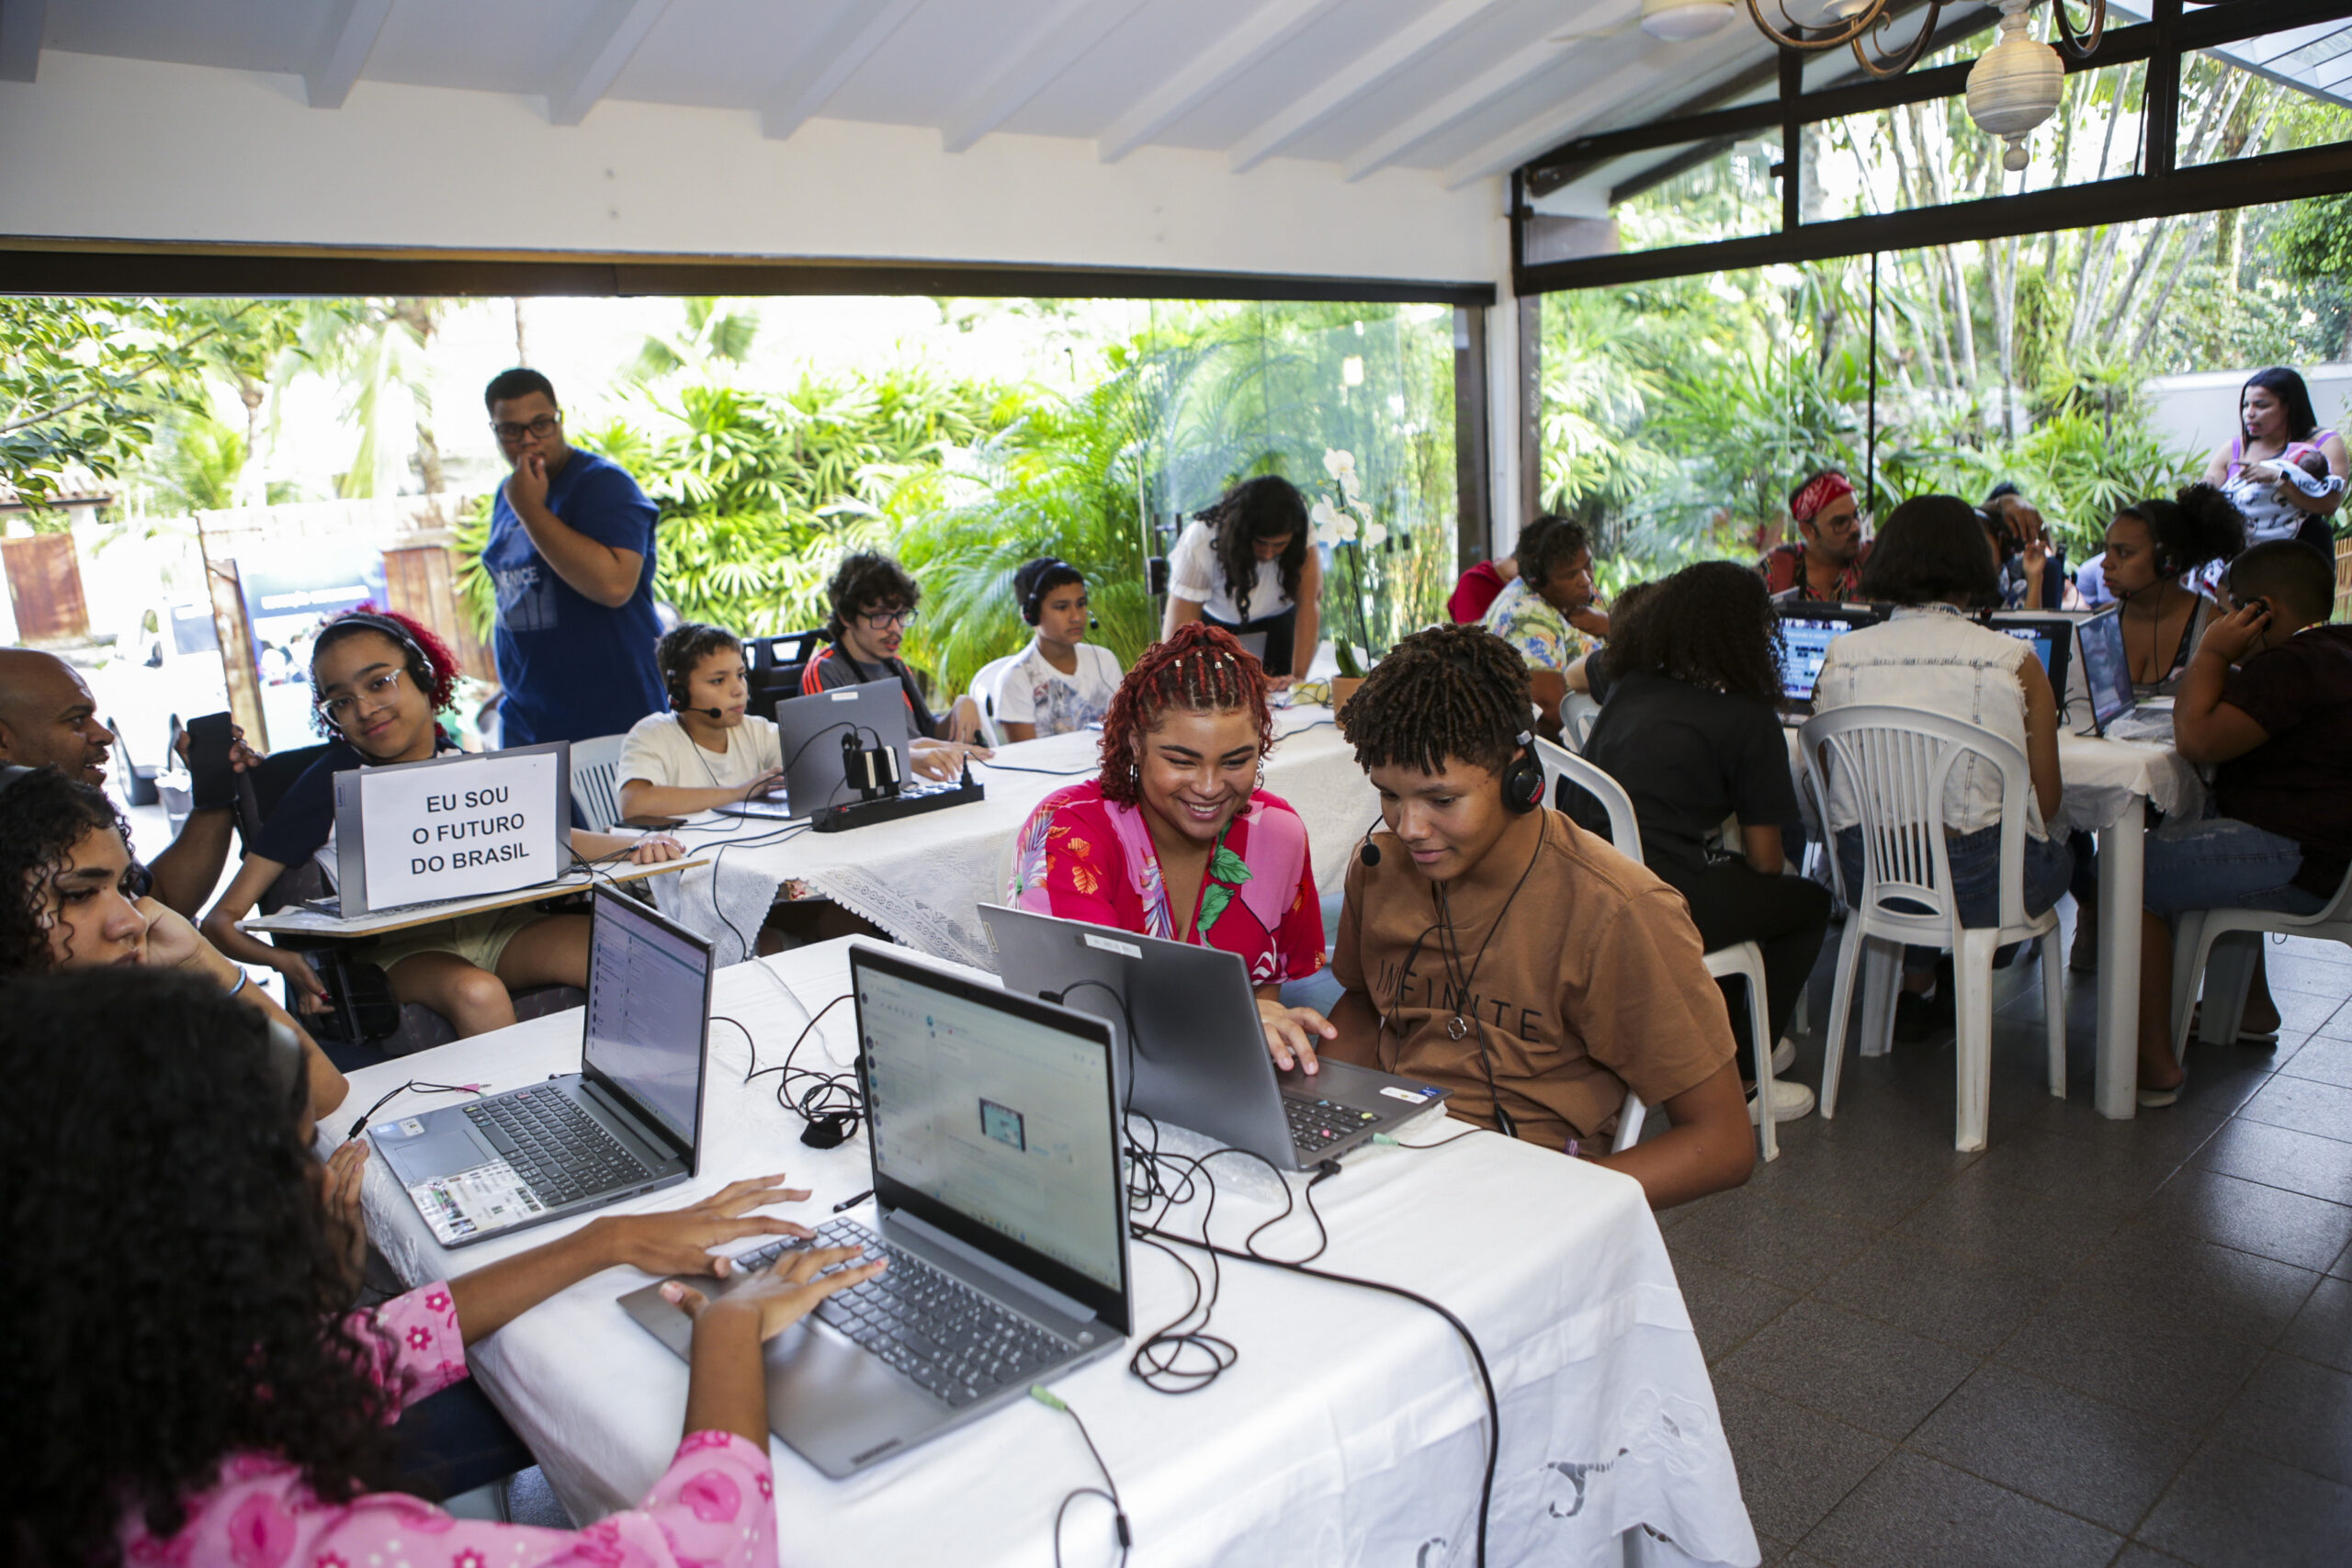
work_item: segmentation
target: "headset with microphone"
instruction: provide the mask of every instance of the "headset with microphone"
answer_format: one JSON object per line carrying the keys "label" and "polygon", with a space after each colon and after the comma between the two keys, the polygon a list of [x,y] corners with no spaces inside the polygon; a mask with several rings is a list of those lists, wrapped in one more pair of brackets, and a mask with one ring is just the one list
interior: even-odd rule
{"label": "headset with microphone", "polygon": [[[1520,750],[1500,776],[1502,804],[1513,815],[1526,815],[1542,805],[1545,781],[1541,761],[1532,753],[1532,734],[1522,729],[1515,739]],[[1385,816],[1374,819],[1365,829],[1358,852],[1359,860],[1367,868],[1380,864],[1383,852],[1371,837],[1385,822]]]}
{"label": "headset with microphone", "polygon": [[718,706],[698,706],[691,703],[685,683],[691,672],[665,667],[662,671],[667,690],[669,702],[673,710],[683,713],[690,713],[716,721],[723,718],[725,710]]}
{"label": "headset with microphone", "polygon": [[[1030,586],[1024,592],[1020,608],[1024,621],[1034,627],[1038,625],[1043,612],[1045,597],[1051,589],[1043,585],[1057,571],[1068,572],[1083,587],[1085,577],[1074,567],[1057,558],[1046,557],[1033,564],[1035,569]],[[1100,618],[1090,614],[1088,620],[1089,629],[1100,629]],[[1067,585],[1056,582],[1056,587]]]}

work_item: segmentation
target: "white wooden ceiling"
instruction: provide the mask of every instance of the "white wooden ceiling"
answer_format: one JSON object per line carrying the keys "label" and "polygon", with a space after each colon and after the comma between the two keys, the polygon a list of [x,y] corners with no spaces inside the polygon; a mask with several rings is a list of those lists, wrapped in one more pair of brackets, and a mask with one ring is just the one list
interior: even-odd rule
{"label": "white wooden ceiling", "polygon": [[1710,39],[1681,44],[1654,41],[1633,26],[1639,0],[0,0],[0,80],[35,80],[43,50],[295,75],[314,108],[337,109],[357,85],[381,82],[469,90],[536,99],[555,125],[579,125],[605,98],[747,111],[769,138],[787,139],[813,117],[934,129],[950,154],[1000,133],[1083,139],[1109,164],[1148,145],[1222,152],[1238,172],[1277,156],[1336,164],[1351,181],[1391,166],[1438,172],[1450,187],[1490,178],[1576,133],[1639,122],[1702,93],[1770,53],[1742,18]]}

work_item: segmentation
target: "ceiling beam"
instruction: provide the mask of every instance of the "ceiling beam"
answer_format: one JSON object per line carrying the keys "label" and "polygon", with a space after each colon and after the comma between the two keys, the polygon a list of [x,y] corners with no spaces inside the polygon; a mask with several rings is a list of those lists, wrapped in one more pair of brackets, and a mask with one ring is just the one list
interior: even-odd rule
{"label": "ceiling beam", "polygon": [[0,81],[29,83],[35,81],[45,26],[46,0],[0,0]]}
{"label": "ceiling beam", "polygon": [[824,107],[854,73],[897,31],[917,7],[922,0],[842,0],[787,74],[770,94],[761,109],[762,133],[769,139],[786,139]]}
{"label": "ceiling beam", "polygon": [[1445,187],[1453,190],[1519,166],[1532,155],[1562,143],[1588,126],[1611,123],[1604,118],[1661,87],[1704,79],[1754,50],[1763,40],[1750,28],[1735,25],[1702,46],[1655,39],[1636,28],[1602,47],[1612,50],[1632,42],[1637,51],[1630,60],[1618,59],[1605,68],[1599,92],[1564,94],[1565,107],[1527,120],[1451,165],[1442,175]]}
{"label": "ceiling beam", "polygon": [[1447,0],[1351,62],[1246,135],[1233,147],[1230,163],[1235,173],[1245,172],[1278,152],[1503,4],[1505,0]]}
{"label": "ceiling beam", "polygon": [[340,109],[362,72],[391,8],[392,0],[333,0],[311,64],[303,73],[307,104],[316,108]]}
{"label": "ceiling beam", "polygon": [[546,88],[548,119],[555,126],[579,125],[609,88],[667,8],[671,0],[607,0],[590,19]]}
{"label": "ceiling beam", "polygon": [[1340,0],[1270,0],[1232,28],[1114,122],[1097,142],[1101,162],[1116,163],[1199,107],[1266,55],[1337,6]]}
{"label": "ceiling beam", "polygon": [[1142,5],[1143,0],[1064,0],[1024,35],[1008,65],[998,71],[949,113],[942,136],[945,152],[962,152],[1008,119],[1061,75]]}
{"label": "ceiling beam", "polygon": [[1490,102],[1512,91],[1563,59],[1563,45],[1545,39],[1529,45],[1349,155],[1342,168],[1347,182],[1358,181],[1389,164]]}

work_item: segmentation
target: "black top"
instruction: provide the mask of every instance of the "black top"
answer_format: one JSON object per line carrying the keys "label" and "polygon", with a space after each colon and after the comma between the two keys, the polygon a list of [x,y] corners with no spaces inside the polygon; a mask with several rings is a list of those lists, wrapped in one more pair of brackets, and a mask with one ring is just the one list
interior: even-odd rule
{"label": "black top", "polygon": [[1584,755],[1624,787],[1640,824],[1644,862],[1666,880],[1703,870],[1708,861],[1702,841],[1730,816],[1752,827],[1795,821],[1799,813],[1782,728],[1771,710],[1747,700],[1640,671],[1622,675],[1613,685],[1584,750]]}
{"label": "black top", "polygon": [[2324,625],[2305,628],[2279,646],[2256,654],[2227,676],[2222,698],[2262,726],[2270,738],[2252,751],[2221,765],[2216,775],[2215,803],[2223,815],[2296,840],[2305,853],[2294,885],[2324,897],[2336,892],[2352,855],[2352,626]]}
{"label": "black top", "polygon": [[[326,845],[335,827],[334,775],[373,765],[347,741],[338,738],[330,741],[317,758],[266,812],[261,830],[247,852],[284,865],[299,865]],[[436,756],[458,750],[444,732],[436,732]]]}

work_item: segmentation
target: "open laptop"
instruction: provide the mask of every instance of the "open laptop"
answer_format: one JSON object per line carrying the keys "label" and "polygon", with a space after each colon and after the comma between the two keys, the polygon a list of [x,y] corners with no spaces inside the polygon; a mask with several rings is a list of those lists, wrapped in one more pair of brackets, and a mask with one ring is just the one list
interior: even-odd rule
{"label": "open laptop", "polygon": [[595,888],[581,1070],[494,1096],[370,1127],[368,1134],[442,1246],[455,1248],[686,1180],[697,1170],[712,966],[712,944],[621,893]]}
{"label": "open laptop", "polygon": [[1792,600],[1778,606],[1783,645],[1781,653],[1782,710],[1789,715],[1804,715],[1811,713],[1815,689],[1830,645],[1846,633],[1878,622],[1878,613],[1867,607]]}
{"label": "open laptop", "polygon": [[[851,949],[876,1219],[873,1228],[839,1219],[819,1228],[815,1246],[856,1245],[891,1265],[881,1276],[833,1296],[764,1348],[771,1427],[786,1444],[828,1476],[842,1477],[1022,1397],[1030,1386],[1118,1349],[1133,1327],[1132,1289],[1114,1093],[1114,1025],[887,951],[858,945]],[[689,1322],[654,1284],[621,1297],[624,1310],[683,1359],[690,1350]],[[738,1258],[746,1272],[807,1244],[793,1239]]]}
{"label": "open laptop", "polygon": [[[786,774],[784,795],[726,804],[717,808],[721,814],[773,819],[803,819],[826,807],[864,798],[864,788],[851,781],[854,764],[844,752],[844,742],[861,756],[886,749],[892,754],[888,764],[877,764],[873,778],[885,781],[894,766],[897,794],[916,795],[927,788],[945,787],[918,777],[911,771],[906,705],[901,682],[893,679],[836,688],[780,703],[775,710]],[[870,787],[888,789],[887,781]]]}
{"label": "open laptop", "polygon": [[2115,724],[2132,714],[2136,702],[2122,632],[2120,604],[2076,621],[2075,627],[2085,689],[2093,733],[2104,737]]}
{"label": "open laptop", "polygon": [[1128,1029],[1132,1057],[1122,1101],[1136,1111],[1261,1156],[1279,1168],[1307,1170],[1439,1104],[1451,1092],[1432,1085],[1327,1059],[1315,1075],[1276,1069],[1267,1051],[1246,967],[1238,954],[1018,909],[983,905],[978,911],[1006,986],[1122,1021]]}
{"label": "open laptop", "polygon": [[[350,919],[391,908],[424,907],[461,897],[509,892],[551,881],[570,865],[571,783],[569,742],[557,741],[487,753],[451,752],[418,762],[350,769],[334,775],[334,827],[332,847],[335,890],[330,897],[307,901],[305,906],[321,913]],[[481,772],[484,762],[505,762],[537,754],[552,758],[552,767],[545,770],[547,795],[531,802],[526,829],[529,854],[514,856],[507,846],[523,836],[502,829],[495,852],[478,854],[467,891],[448,898],[419,899],[386,896],[380,888],[371,898],[367,872],[365,822],[368,795],[382,793],[390,783],[420,773],[459,798],[467,795],[466,773]],[[505,813],[492,805],[469,811],[458,826],[497,822]],[[484,877],[482,871],[508,868],[508,874]]]}
{"label": "open laptop", "polygon": [[2063,702],[2068,690],[2068,679],[2075,636],[2075,617],[2048,612],[2000,611],[1986,616],[1987,626],[2031,645],[2054,693]]}

